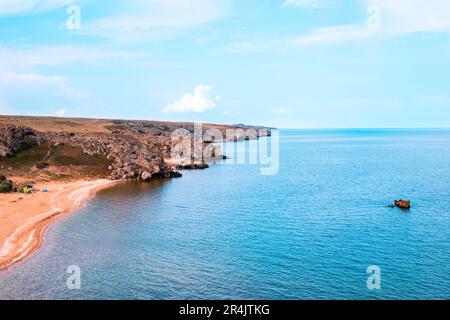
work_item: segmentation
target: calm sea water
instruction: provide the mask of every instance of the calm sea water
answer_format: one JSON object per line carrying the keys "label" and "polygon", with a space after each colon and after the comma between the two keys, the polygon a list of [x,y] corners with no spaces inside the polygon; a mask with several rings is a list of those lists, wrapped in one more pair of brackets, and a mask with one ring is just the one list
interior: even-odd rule
{"label": "calm sea water", "polygon": [[[450,130],[367,130],[299,131],[281,131],[279,173],[274,176],[262,176],[257,165],[214,165],[206,171],[185,171],[182,179],[153,182],[149,184],[128,183],[101,193],[83,208],[53,225],[46,236],[44,247],[25,261],[0,275],[0,299],[81,299],[391,299],[450,299]],[[82,273],[81,290],[68,290],[66,284],[66,270],[69,265],[79,265]],[[367,268],[370,264],[381,267],[381,290],[367,290]],[[411,198],[414,206],[409,213],[386,207],[394,198]]]}

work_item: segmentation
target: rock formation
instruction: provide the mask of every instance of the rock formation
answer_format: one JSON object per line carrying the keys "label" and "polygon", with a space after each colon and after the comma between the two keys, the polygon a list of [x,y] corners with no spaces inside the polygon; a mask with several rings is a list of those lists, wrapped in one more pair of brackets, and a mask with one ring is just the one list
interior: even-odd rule
{"label": "rock formation", "polygon": [[[235,126],[205,125],[203,131],[213,129],[221,138],[204,136],[200,131],[200,137],[196,137],[194,123],[180,123],[145,121],[111,120],[78,119],[34,118],[20,118],[0,117],[0,157],[11,156],[22,148],[40,144],[45,142],[53,146],[71,146],[79,148],[85,157],[102,156],[107,164],[111,179],[135,179],[143,181],[148,181],[154,178],[163,178],[178,177],[182,175],[176,170],[185,169],[203,169],[208,168],[207,160],[212,159],[225,159],[219,146],[212,143],[225,140],[234,141],[241,141],[251,139],[256,139],[263,135],[270,136],[270,129],[258,130],[263,128],[239,125]],[[185,157],[180,161],[173,161],[172,152],[176,147],[171,134],[181,128],[192,140],[191,156]],[[35,168],[42,170],[47,168],[50,164],[44,162],[35,164]],[[98,124],[98,129],[91,133],[88,129]],[[31,126],[16,125],[16,123],[23,124]],[[65,128],[59,127],[66,124]]]}
{"label": "rock formation", "polygon": [[17,126],[13,124],[0,124],[0,157],[12,156],[16,152],[21,149],[33,146],[34,145],[38,145],[42,143],[42,138],[40,134],[36,131],[30,128],[25,127]]}
{"label": "rock formation", "polygon": [[403,209],[410,209],[411,207],[411,201],[407,200],[396,200],[395,202],[395,206],[396,206]]}
{"label": "rock formation", "polygon": [[111,172],[111,178],[115,180],[122,179],[139,179],[144,181],[148,181],[153,177],[164,177],[171,176],[174,169],[166,164],[164,160],[164,156],[169,150],[169,145],[162,141],[156,141],[139,136],[132,132],[117,134],[92,134],[57,132],[47,132],[43,134],[45,140],[60,145],[69,145],[79,147],[86,156],[101,155],[107,160],[111,162],[109,169]]}

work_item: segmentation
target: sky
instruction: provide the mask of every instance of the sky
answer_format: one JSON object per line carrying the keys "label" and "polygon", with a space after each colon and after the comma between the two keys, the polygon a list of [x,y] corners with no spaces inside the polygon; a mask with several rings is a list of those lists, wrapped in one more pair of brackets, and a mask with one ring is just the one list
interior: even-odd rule
{"label": "sky", "polygon": [[189,121],[221,123],[241,123],[289,128],[323,128],[450,127],[450,0],[151,0],[102,1],[90,0],[0,0],[0,114]]}

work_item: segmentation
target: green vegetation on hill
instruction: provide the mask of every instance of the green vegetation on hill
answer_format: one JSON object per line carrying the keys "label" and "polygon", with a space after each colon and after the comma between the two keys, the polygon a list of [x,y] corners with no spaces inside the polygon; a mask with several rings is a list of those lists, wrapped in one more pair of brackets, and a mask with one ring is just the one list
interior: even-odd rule
{"label": "green vegetation on hill", "polygon": [[4,158],[0,158],[0,175],[11,175],[11,173],[18,176],[32,177],[43,176],[53,179],[60,179],[85,176],[94,177],[107,177],[109,173],[108,167],[111,163],[99,155],[90,156],[86,155],[82,152],[81,148],[67,145],[52,145],[45,143],[38,146],[28,146],[19,151],[11,157]]}

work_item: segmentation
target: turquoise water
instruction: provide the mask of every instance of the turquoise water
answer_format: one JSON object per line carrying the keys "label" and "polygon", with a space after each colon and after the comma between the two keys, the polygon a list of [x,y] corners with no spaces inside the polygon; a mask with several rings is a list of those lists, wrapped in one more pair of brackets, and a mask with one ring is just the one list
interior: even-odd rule
{"label": "turquoise water", "polygon": [[[279,173],[274,176],[261,176],[259,166],[249,165],[216,164],[204,171],[185,171],[183,178],[142,184],[128,183],[100,193],[83,208],[53,225],[46,236],[44,247],[26,260],[0,275],[0,298],[119,299],[450,299],[450,130],[301,130],[281,131]],[[366,283],[368,276],[366,270],[371,264],[381,267],[381,290],[368,290]],[[77,264],[81,269],[81,290],[68,290],[66,268]],[[394,198],[410,198],[413,202],[413,209],[409,212],[386,207]]]}

